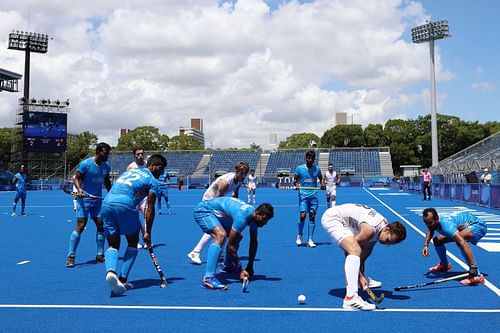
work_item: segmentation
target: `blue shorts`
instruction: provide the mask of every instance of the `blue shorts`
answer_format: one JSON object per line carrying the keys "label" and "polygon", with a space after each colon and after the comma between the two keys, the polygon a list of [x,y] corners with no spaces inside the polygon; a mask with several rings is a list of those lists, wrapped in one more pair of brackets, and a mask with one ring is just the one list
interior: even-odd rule
{"label": "blue shorts", "polygon": [[318,205],[318,197],[316,196],[312,197],[308,197],[302,198],[299,195],[299,209],[301,213],[304,212],[314,213],[314,215],[317,211]]}
{"label": "blue shorts", "polygon": [[158,198],[164,197],[164,198],[168,197],[168,188],[166,186],[162,186],[161,188],[160,186]]}
{"label": "blue shorts", "polygon": [[77,218],[83,218],[88,219],[89,215],[92,218],[100,217],[100,213],[102,202],[102,200],[98,199],[91,199],[77,198]]}
{"label": "blue shorts", "polygon": [[139,232],[141,227],[141,221],[140,217],[139,212],[136,207],[132,208],[127,206],[115,205],[109,205],[105,203],[102,206],[101,215],[103,220],[104,226],[105,235],[107,236],[119,234],[122,235],[134,234]]}
{"label": "blue shorts", "polygon": [[217,217],[214,213],[204,209],[196,209],[193,214],[193,216],[196,222],[200,227],[204,233],[212,234],[214,228],[218,226],[222,226],[225,230],[228,235],[230,231],[230,227],[226,226],[232,223],[226,219],[222,217]]}
{"label": "blue shorts", "polygon": [[14,201],[18,201],[20,199],[25,200],[26,198],[26,191],[16,191],[16,195]]}
{"label": "blue shorts", "polygon": [[477,244],[482,237],[484,237],[487,232],[487,227],[486,223],[482,220],[478,221],[478,222],[468,226],[468,229],[470,229],[473,235],[473,238],[471,239],[471,243],[475,245]]}

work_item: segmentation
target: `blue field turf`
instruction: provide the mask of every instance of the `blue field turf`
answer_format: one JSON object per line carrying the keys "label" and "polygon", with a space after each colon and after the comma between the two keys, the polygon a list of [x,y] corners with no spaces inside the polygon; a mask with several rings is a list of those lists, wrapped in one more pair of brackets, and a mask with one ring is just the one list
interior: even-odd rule
{"label": "blue field turf", "polygon": [[[343,254],[330,240],[321,228],[320,219],[325,209],[324,193],[320,193],[320,207],[317,219],[316,238],[317,248],[297,247],[295,243],[298,216],[297,193],[291,190],[258,189],[257,202],[269,202],[275,206],[275,218],[259,232],[259,249],[249,293],[242,293],[237,275],[219,275],[220,279],[231,284],[228,291],[220,292],[202,289],[200,283],[205,267],[190,264],[186,256],[202,234],[192,218],[193,207],[201,198],[204,190],[170,191],[170,198],[175,215],[161,215],[156,217],[153,234],[155,251],[168,278],[169,286],[163,289],[159,288],[159,279],[147,251],[142,249],[128,280],[136,286],[123,297],[112,297],[104,279],[105,265],[95,263],[95,226],[90,220],[78,248],[75,269],[66,269],[65,264],[70,234],[74,227],[75,217],[72,207],[72,197],[60,191],[29,192],[27,202],[28,216],[10,217],[11,203],[15,193],[0,193],[0,268],[0,332],[128,332],[134,330],[161,330],[167,332],[253,331],[257,332],[336,331],[405,331],[460,332],[497,330],[500,323],[500,285],[499,252],[493,251],[500,242],[500,211],[443,200],[422,201],[420,196],[385,189],[339,188],[337,204],[352,202],[371,205],[390,220],[400,220],[407,226],[408,238],[403,243],[389,247],[377,245],[366,266],[367,274],[385,285],[376,293],[384,292],[386,296],[379,311],[368,313],[341,310],[344,291]],[[425,227],[417,213],[431,204],[441,210],[454,209],[472,209],[474,213],[490,215],[491,253],[478,246],[472,247],[479,267],[489,281],[485,286],[465,287],[454,281],[424,288],[395,292],[393,287],[424,282],[449,275],[425,276],[428,267],[438,262],[435,253],[424,259],[420,253]],[[447,248],[458,262],[451,259],[455,274],[467,270],[459,264],[464,261],[455,245],[451,243]],[[248,233],[245,237],[239,251],[244,261],[248,253]],[[299,305],[296,299],[301,293],[307,296],[306,305]],[[240,196],[247,199],[243,190]],[[123,240],[121,254],[126,244]]]}

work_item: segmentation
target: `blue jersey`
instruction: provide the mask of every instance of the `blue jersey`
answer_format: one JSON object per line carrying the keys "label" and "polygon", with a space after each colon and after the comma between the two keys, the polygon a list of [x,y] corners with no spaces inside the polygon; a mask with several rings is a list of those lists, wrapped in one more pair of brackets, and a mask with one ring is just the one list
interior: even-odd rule
{"label": "blue jersey", "polygon": [[[319,166],[315,165],[309,169],[306,164],[297,166],[295,172],[295,176],[297,176],[299,180],[300,187],[318,187],[318,176],[322,174]],[[299,193],[300,197],[304,198],[317,196],[317,190],[311,189],[301,189]]]}
{"label": "blue jersey", "polygon": [[147,196],[149,192],[153,192],[158,196],[158,182],[148,168],[137,168],[135,169],[131,169],[125,172],[118,178],[108,194],[104,199],[104,203],[114,205],[118,205],[131,207],[135,207]]}
{"label": "blue jersey", "polygon": [[459,232],[459,226],[470,228],[477,224],[485,224],[483,220],[469,212],[459,212],[458,214],[450,215],[446,215],[440,216],[439,222],[442,228],[438,228],[437,231],[444,236],[452,239],[455,233]]}
{"label": "blue jersey", "polygon": [[158,181],[161,182],[166,183],[169,177],[169,175],[167,171],[165,169],[164,173],[159,176]]}
{"label": "blue jersey", "polygon": [[257,230],[258,226],[254,223],[252,221],[253,212],[256,208],[236,198],[228,197],[219,197],[213,199],[200,202],[196,207],[195,212],[198,210],[208,210],[218,218],[223,226],[228,229],[231,228],[242,235],[245,228],[249,225],[251,230]]}
{"label": "blue jersey", "polygon": [[83,179],[82,185],[85,192],[96,196],[102,196],[102,189],[105,177],[109,176],[110,170],[110,165],[106,162],[102,162],[101,165],[97,165],[94,160],[94,157],[90,157],[80,162],[78,166],[77,171],[82,175]]}
{"label": "blue jersey", "polygon": [[15,186],[16,186],[16,190],[19,192],[25,192],[26,190],[26,181],[27,175],[23,173],[16,173],[14,177],[17,179]]}

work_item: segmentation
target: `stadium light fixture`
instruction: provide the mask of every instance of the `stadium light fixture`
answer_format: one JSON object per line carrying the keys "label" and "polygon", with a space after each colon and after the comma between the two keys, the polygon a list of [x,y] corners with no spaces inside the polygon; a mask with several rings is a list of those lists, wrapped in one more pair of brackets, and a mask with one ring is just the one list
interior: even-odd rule
{"label": "stadium light fixture", "polygon": [[24,85],[24,97],[29,101],[29,93],[30,53],[47,53],[48,49],[48,42],[49,38],[48,35],[30,32],[16,30],[9,33],[8,49],[23,51],[25,52],[25,62]]}
{"label": "stadium light fixture", "polygon": [[434,40],[443,39],[451,36],[449,32],[448,20],[440,20],[442,21],[428,22],[425,24],[411,29],[413,43],[422,43],[429,42],[430,56],[431,95],[431,129],[432,151],[432,166],[436,166],[439,162],[438,145],[437,113],[436,100],[435,66],[434,59]]}

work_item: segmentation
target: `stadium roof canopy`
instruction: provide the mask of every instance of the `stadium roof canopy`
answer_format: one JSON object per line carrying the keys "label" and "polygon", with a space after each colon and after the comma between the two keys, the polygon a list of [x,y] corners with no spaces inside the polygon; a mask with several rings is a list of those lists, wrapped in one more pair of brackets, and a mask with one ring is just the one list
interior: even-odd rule
{"label": "stadium roof canopy", "polygon": [[22,75],[13,72],[0,68],[0,91],[18,92],[18,80],[22,78]]}

